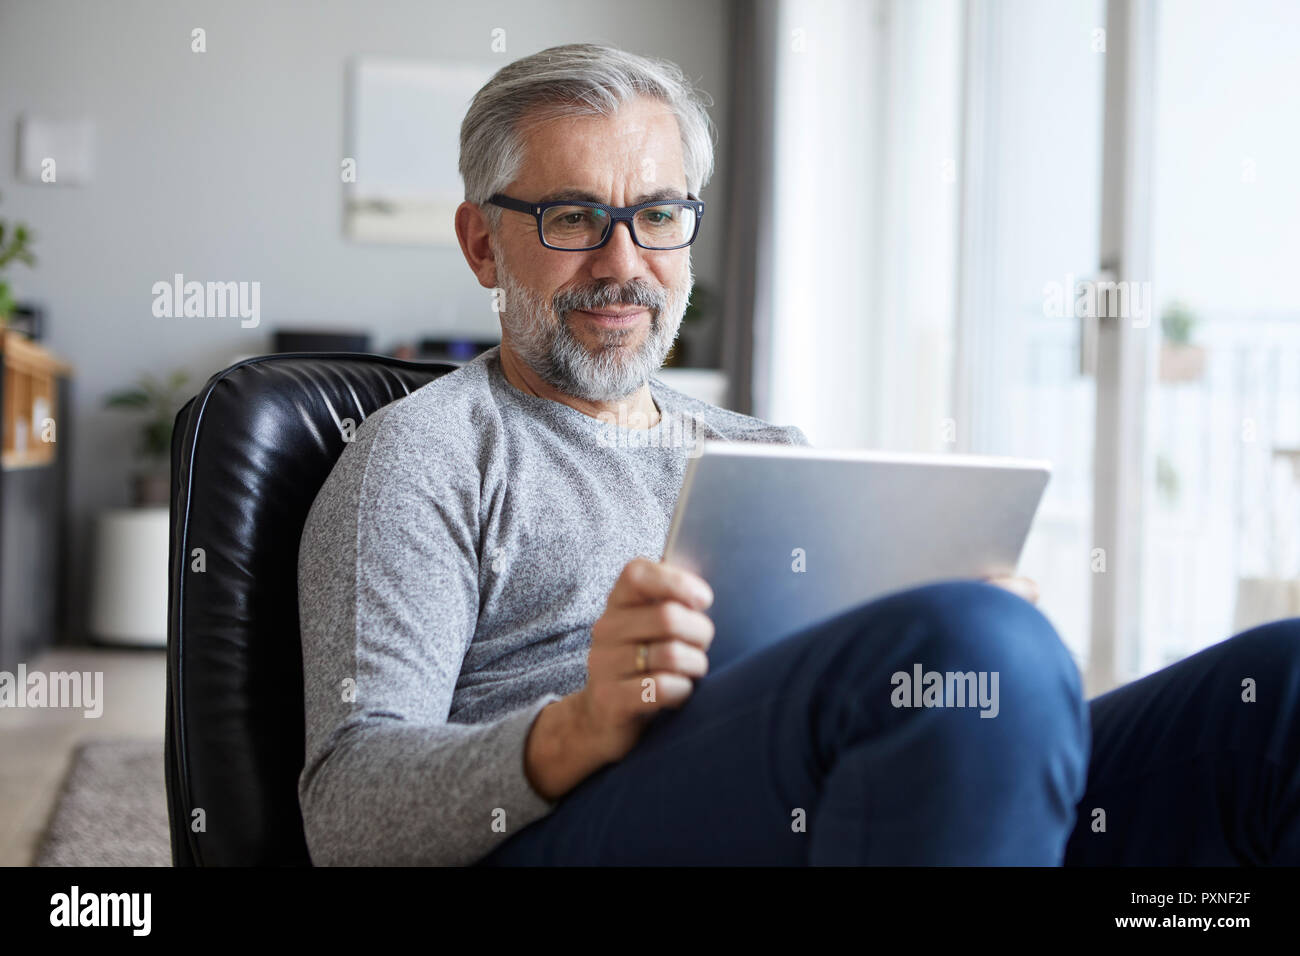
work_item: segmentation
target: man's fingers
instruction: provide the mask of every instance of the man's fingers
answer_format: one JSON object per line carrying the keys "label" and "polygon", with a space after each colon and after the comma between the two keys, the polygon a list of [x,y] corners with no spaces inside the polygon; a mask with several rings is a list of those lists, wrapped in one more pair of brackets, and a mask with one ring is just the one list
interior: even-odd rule
{"label": "man's fingers", "polygon": [[592,648],[588,669],[599,674],[608,674],[619,679],[642,676],[656,672],[670,672],[692,678],[704,677],[708,671],[708,658],[706,652],[697,645],[678,640],[647,640]]}
{"label": "man's fingers", "polygon": [[1018,595],[1028,602],[1036,604],[1039,598],[1039,591],[1036,582],[1029,578],[1018,576],[991,576],[984,579],[987,583],[995,585]]}
{"label": "man's fingers", "polygon": [[655,604],[631,606],[609,610],[597,620],[592,630],[593,649],[611,641],[606,635],[614,635],[613,643],[621,645],[645,641],[681,640],[707,650],[714,636],[714,624],[708,616],[672,600]]}
{"label": "man's fingers", "polygon": [[609,595],[607,608],[626,607],[667,600],[672,600],[698,610],[706,609],[713,601],[712,590],[701,577],[685,569],[653,561],[647,558],[636,558],[625,566]]}
{"label": "man's fingers", "polygon": [[690,697],[694,690],[694,684],[690,677],[668,672],[652,672],[654,671],[617,681],[613,686],[629,716],[641,713],[648,715],[665,707],[678,707]]}

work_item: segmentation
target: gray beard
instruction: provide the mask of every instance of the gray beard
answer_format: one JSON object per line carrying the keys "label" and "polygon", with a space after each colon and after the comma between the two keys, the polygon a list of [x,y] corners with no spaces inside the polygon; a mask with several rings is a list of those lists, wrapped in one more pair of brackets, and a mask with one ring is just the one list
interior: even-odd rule
{"label": "gray beard", "polygon": [[[683,289],[664,289],[636,279],[624,285],[591,286],[558,292],[549,303],[517,281],[499,257],[497,280],[505,296],[500,315],[504,335],[513,351],[548,385],[567,395],[591,402],[605,402],[625,398],[644,385],[655,371],[661,368],[677,336],[693,282],[693,273],[688,271],[688,281]],[[619,306],[643,306],[651,311],[651,324],[643,342],[635,348],[625,343],[639,331],[635,329],[601,329],[601,343],[592,351],[573,335],[568,320],[571,311]]]}

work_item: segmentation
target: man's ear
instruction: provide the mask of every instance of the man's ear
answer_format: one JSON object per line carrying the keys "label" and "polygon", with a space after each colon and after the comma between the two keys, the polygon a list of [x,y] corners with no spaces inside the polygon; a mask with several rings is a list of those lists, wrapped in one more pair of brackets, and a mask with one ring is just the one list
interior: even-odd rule
{"label": "man's ear", "polygon": [[486,288],[497,288],[495,252],[492,247],[489,225],[483,212],[476,204],[466,201],[458,206],[455,215],[455,231],[465,259],[481,285]]}

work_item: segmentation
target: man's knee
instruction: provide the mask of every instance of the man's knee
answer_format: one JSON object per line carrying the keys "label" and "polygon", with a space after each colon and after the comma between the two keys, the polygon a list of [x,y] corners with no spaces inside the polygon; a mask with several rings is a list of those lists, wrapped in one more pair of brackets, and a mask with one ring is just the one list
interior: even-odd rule
{"label": "man's knee", "polygon": [[908,748],[911,758],[948,771],[985,800],[1044,784],[1056,813],[1070,814],[1086,783],[1090,738],[1089,718],[1078,669],[1049,621],[1031,604],[1006,590],[980,582],[948,581],[902,592],[885,599],[880,618],[863,617],[864,635],[863,654],[887,652],[890,687],[874,690],[891,694],[885,724],[904,731],[896,738]]}
{"label": "man's knee", "polygon": [[[1218,685],[1211,696],[1224,705],[1214,709],[1215,719],[1251,732],[1250,736],[1269,753],[1283,748],[1289,751],[1287,759],[1294,759],[1300,733],[1300,617],[1259,625],[1206,650],[1214,658],[1208,662],[1211,682]],[[1245,721],[1233,721],[1233,715],[1242,717]]]}
{"label": "man's knee", "polygon": [[973,663],[996,664],[1004,681],[1038,683],[1057,676],[1080,686],[1077,667],[1051,623],[1034,605],[1000,587],[977,581],[948,581],[913,589],[893,595],[893,614],[914,642],[917,653],[923,653],[936,670],[960,670]]}
{"label": "man's knee", "polygon": [[[864,610],[857,632],[849,638],[859,644],[855,652],[864,667],[878,669],[882,654],[887,658],[890,701],[894,708],[975,708],[984,716],[976,725],[990,725],[995,718],[1003,732],[993,736],[1029,744],[1035,737],[1051,743],[1062,740],[1087,745],[1087,711],[1078,668],[1047,618],[1034,605],[1003,589],[977,581],[947,581],[899,592]],[[959,733],[966,721],[950,725]]]}
{"label": "man's knee", "polygon": [[1256,678],[1263,674],[1274,675],[1292,689],[1300,682],[1300,618],[1290,618],[1259,625],[1230,638],[1221,645],[1225,661],[1243,672],[1243,680],[1253,674]]}

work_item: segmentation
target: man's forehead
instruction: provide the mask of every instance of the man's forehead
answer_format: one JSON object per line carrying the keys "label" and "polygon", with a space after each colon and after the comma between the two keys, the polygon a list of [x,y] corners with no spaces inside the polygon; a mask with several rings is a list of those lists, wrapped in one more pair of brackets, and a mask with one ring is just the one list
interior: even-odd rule
{"label": "man's forehead", "polygon": [[629,102],[613,115],[585,116],[541,115],[523,125],[524,159],[516,182],[540,186],[549,192],[564,193],[553,198],[592,198],[577,193],[603,190],[616,181],[636,180],[650,198],[665,198],[671,190],[682,195],[685,181],[680,129],[676,117],[665,104],[645,98]]}

